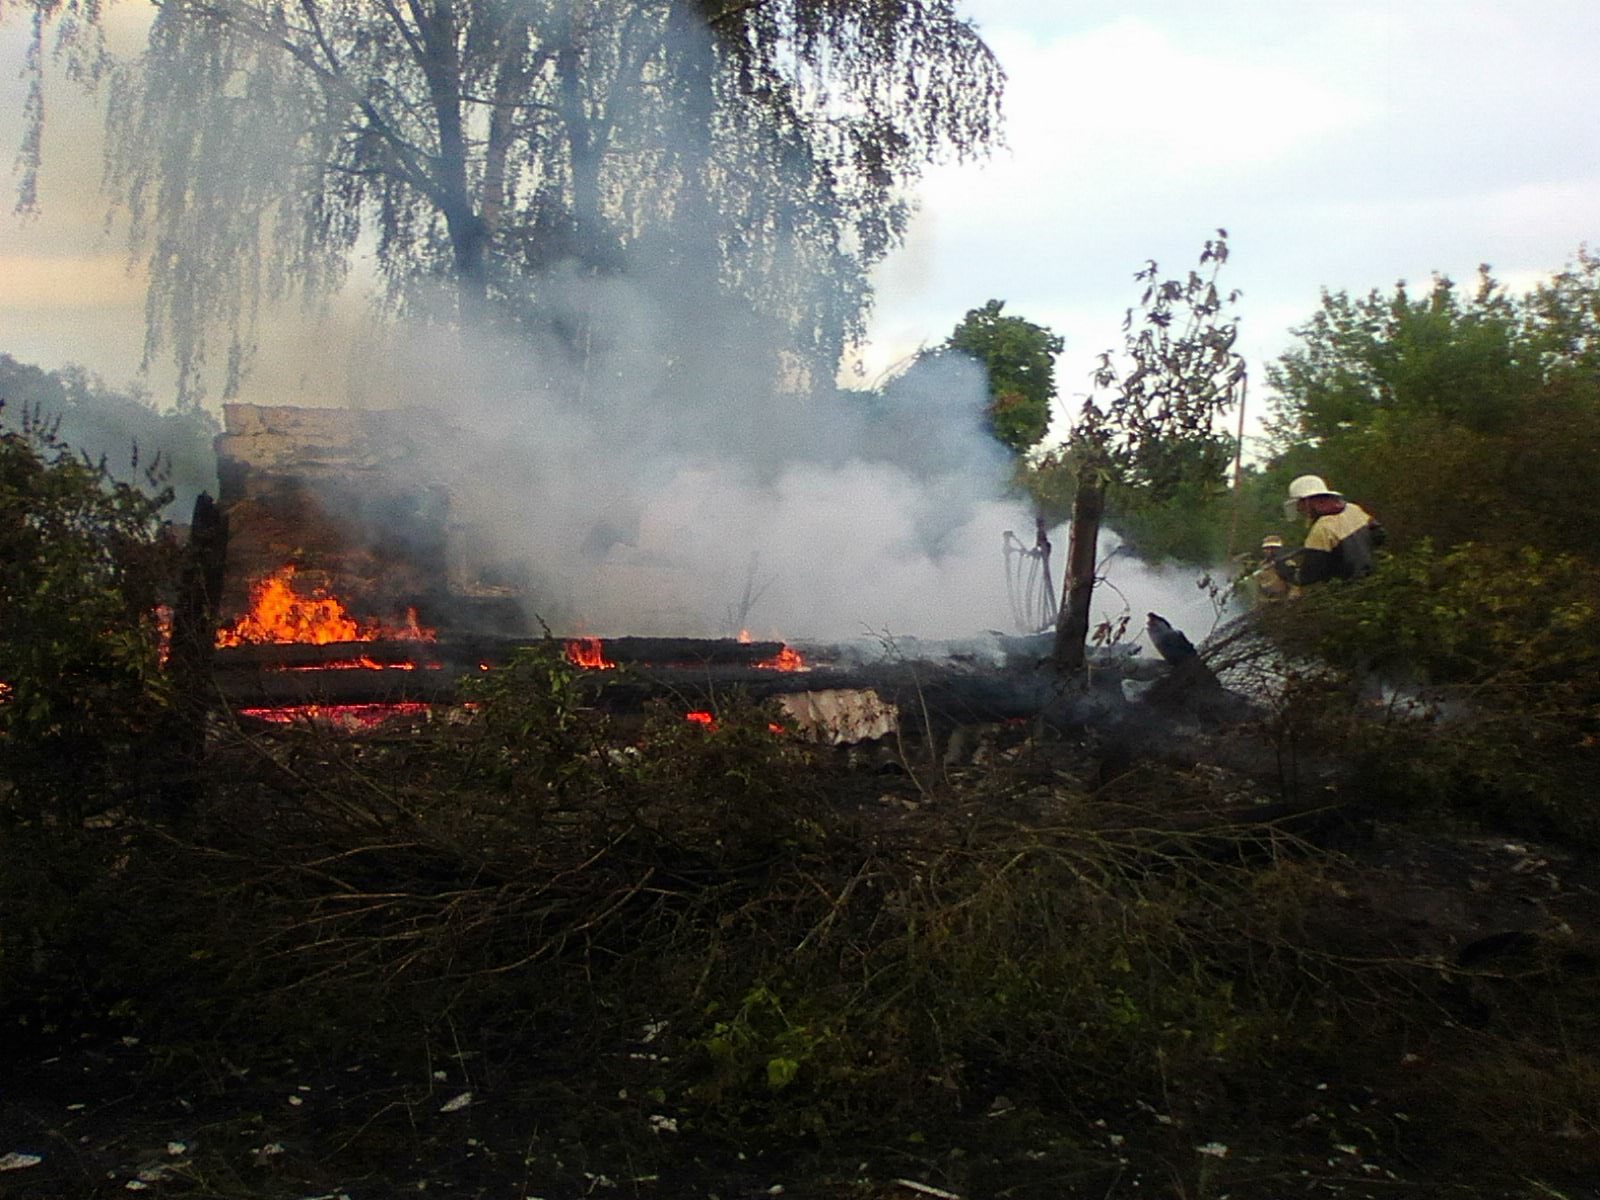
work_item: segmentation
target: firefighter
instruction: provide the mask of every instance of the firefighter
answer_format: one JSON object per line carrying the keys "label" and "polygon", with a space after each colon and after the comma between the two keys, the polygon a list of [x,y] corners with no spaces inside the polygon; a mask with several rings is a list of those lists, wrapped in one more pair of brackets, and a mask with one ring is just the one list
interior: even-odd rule
{"label": "firefighter", "polygon": [[1291,554],[1279,554],[1273,559],[1276,572],[1289,585],[1304,586],[1335,578],[1356,578],[1373,570],[1373,551],[1386,540],[1382,525],[1358,505],[1345,499],[1316,475],[1304,475],[1292,480],[1283,506],[1286,518],[1297,513],[1311,522],[1302,549]]}
{"label": "firefighter", "polygon": [[1255,596],[1258,600],[1277,600],[1293,598],[1299,594],[1299,589],[1280,575],[1276,568],[1277,560],[1285,554],[1282,536],[1271,533],[1262,539],[1260,557],[1261,565],[1249,575],[1249,582]]}

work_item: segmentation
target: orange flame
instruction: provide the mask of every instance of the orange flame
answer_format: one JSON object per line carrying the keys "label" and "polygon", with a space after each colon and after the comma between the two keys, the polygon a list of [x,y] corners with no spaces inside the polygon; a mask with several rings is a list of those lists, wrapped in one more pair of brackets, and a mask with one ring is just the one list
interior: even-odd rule
{"label": "orange flame", "polygon": [[741,644],[750,644],[753,640],[752,635],[748,629],[741,629],[737,636],[737,642]]}
{"label": "orange flame", "polygon": [[578,666],[588,669],[614,669],[616,664],[605,659],[602,639],[595,637],[582,637],[566,641],[565,652],[569,661]]}
{"label": "orange flame", "polygon": [[407,609],[405,625],[391,628],[380,623],[362,625],[349,615],[340,599],[319,593],[308,597],[297,594],[293,585],[296,568],[287,565],[252,587],[252,609],[228,628],[218,630],[217,645],[224,647],[252,643],[300,643],[323,644],[336,642],[389,640],[436,641],[436,631],[420,627],[415,608]]}
{"label": "orange flame", "polygon": [[805,671],[810,669],[799,652],[787,645],[773,658],[755,664],[758,668],[782,671]]}

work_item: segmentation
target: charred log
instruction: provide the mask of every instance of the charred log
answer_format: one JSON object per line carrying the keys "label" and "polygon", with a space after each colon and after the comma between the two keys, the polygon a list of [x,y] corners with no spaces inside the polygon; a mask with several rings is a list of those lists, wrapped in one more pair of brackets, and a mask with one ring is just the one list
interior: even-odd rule
{"label": "charred log", "polygon": [[[831,690],[872,690],[917,726],[944,729],[968,723],[1032,719],[1056,699],[1060,684],[1046,672],[975,672],[921,663],[901,663],[791,671],[709,662],[700,665],[640,666],[588,673],[596,707],[611,712],[636,712],[655,699],[673,700],[690,710],[714,707],[720,698],[737,693],[759,700],[783,695]],[[270,670],[257,662],[217,670],[215,683],[227,702],[235,708],[406,703],[455,704],[466,699],[460,680],[482,673],[476,663],[469,668]],[[435,651],[435,661],[461,662],[455,648],[421,646],[421,658]]]}
{"label": "charred log", "polygon": [[[364,661],[382,666],[438,667],[446,670],[465,671],[505,665],[518,651],[552,644],[523,638],[464,637],[441,642],[394,639],[321,643],[260,643],[226,647],[216,650],[217,669],[225,671],[315,668]],[[716,666],[754,667],[777,658],[786,649],[782,642],[741,642],[731,639],[621,637],[601,641],[598,648],[606,663],[689,667]],[[567,640],[557,638],[553,644],[565,645]]]}

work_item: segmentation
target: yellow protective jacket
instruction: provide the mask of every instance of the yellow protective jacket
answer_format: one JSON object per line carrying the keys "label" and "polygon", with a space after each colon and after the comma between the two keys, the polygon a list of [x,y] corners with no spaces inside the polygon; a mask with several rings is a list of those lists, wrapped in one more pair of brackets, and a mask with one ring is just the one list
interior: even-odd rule
{"label": "yellow protective jacket", "polygon": [[1309,529],[1302,550],[1276,564],[1278,574],[1290,584],[1307,585],[1334,578],[1351,578],[1367,574],[1372,570],[1374,546],[1382,541],[1381,525],[1359,506],[1347,501],[1340,511],[1317,518]]}

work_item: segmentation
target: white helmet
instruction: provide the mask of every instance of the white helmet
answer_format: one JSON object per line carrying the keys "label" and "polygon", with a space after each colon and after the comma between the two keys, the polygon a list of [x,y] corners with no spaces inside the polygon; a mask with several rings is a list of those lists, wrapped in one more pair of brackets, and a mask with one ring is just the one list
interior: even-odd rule
{"label": "white helmet", "polygon": [[1303,475],[1293,480],[1288,487],[1288,498],[1282,505],[1286,517],[1292,517],[1295,513],[1299,501],[1316,496],[1327,496],[1340,497],[1342,494],[1328,487],[1323,479],[1316,475]]}

